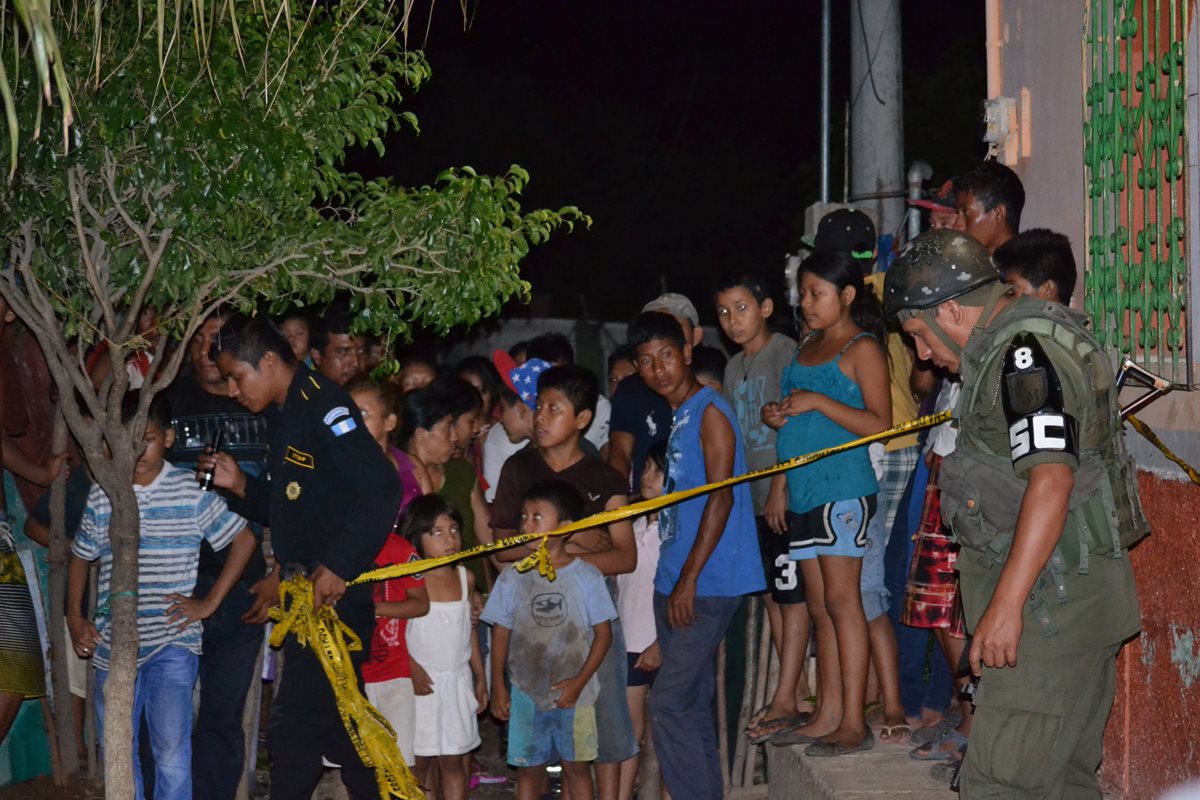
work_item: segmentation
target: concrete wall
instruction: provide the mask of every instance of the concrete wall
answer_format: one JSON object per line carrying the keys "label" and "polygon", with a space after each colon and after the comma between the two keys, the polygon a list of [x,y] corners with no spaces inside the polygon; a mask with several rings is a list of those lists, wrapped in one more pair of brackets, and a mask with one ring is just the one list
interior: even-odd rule
{"label": "concrete wall", "polygon": [[[1195,726],[1200,710],[1200,487],[1187,482],[1182,472],[1131,431],[1128,440],[1139,464],[1142,497],[1153,527],[1152,536],[1131,553],[1142,604],[1143,634],[1121,651],[1116,702],[1106,735],[1102,778],[1115,795],[1134,800],[1156,798],[1169,787],[1200,774],[1200,737]],[[1082,270],[1086,204],[1082,158],[1082,37],[1085,3],[1036,0],[1002,0],[1002,53],[1003,95],[1021,99],[1023,88],[1029,90],[1030,153],[1013,166],[1025,184],[1027,199],[1021,227],[1048,227],[1069,235]],[[1139,413],[1169,445],[1193,465],[1200,463],[1200,395],[1180,390]],[[1200,267],[1192,249],[1191,280],[1200,281]],[[1073,305],[1081,308],[1082,279]],[[1128,401],[1136,393],[1127,390],[1122,400]],[[1200,233],[1195,227],[1188,233],[1194,240]],[[1188,195],[1196,203],[1194,187]]]}
{"label": "concrete wall", "polygon": [[[1030,155],[1012,166],[1025,185],[1026,201],[1021,223],[1022,229],[1044,227],[1063,233],[1071,239],[1077,265],[1084,264],[1085,219],[1082,118],[1081,46],[1084,2],[1046,2],[1042,0],[1002,0],[1002,51],[1003,95],[1021,100],[1023,88],[1028,89],[1031,142]],[[1082,279],[1073,306],[1081,307]],[[1026,112],[1018,106],[1018,119]]]}

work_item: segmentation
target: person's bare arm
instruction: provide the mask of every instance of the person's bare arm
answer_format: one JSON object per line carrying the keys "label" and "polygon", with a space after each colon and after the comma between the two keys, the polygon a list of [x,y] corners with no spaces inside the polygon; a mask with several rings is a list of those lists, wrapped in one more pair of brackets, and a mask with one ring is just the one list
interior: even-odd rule
{"label": "person's bare arm", "polygon": [[594,637],[584,664],[579,673],[573,678],[561,681],[551,687],[562,691],[555,701],[555,705],[560,708],[573,708],[582,690],[603,661],[613,639],[611,621],[604,621],[593,626]]}
{"label": "person's bare arm", "polygon": [[1017,666],[1018,646],[1023,626],[1023,608],[1035,582],[1052,554],[1062,535],[1068,511],[1069,496],[1074,486],[1074,472],[1069,465],[1058,463],[1046,463],[1032,467],[1021,505],[1012,546],[988,605],[975,630],[969,659],[973,673],[980,676],[983,664],[990,667]]}
{"label": "person's bare arm", "polygon": [[84,597],[87,587],[90,562],[72,553],[70,557],[68,572],[68,590],[66,610],[67,623],[75,653],[81,658],[90,658],[101,639],[94,624],[83,616],[82,610]]}
{"label": "person's bare arm", "polygon": [[786,474],[781,473],[771,477],[771,484],[767,502],[764,511],[764,516],[770,530],[777,534],[785,533],[787,528],[786,514],[787,508],[787,493]]}
{"label": "person's bare arm", "polygon": [[608,444],[607,463],[628,480],[631,473],[632,460],[635,438],[633,434],[625,431],[610,431]]}
{"label": "person's bare arm", "polygon": [[843,359],[847,374],[859,387],[863,397],[864,408],[858,409],[840,402],[822,393],[809,391],[795,391],[781,402],[782,412],[789,417],[809,411],[818,411],[856,436],[868,436],[887,429],[892,425],[891,399],[888,367],[884,352],[874,340],[863,339],[849,348]]}
{"label": "person's bare arm", "polygon": [[[481,714],[487,709],[488,701],[487,681],[478,632],[478,627],[475,623],[474,616],[470,634],[471,640],[471,653],[469,662],[473,678],[475,696],[478,704],[476,714]],[[467,581],[468,595],[473,598],[478,596],[476,589],[475,574],[467,570]]]}
{"label": "person's bare arm", "polygon": [[375,601],[374,606],[376,616],[394,619],[410,619],[425,616],[429,610],[429,600],[427,588],[422,586],[406,588],[407,595],[406,599],[401,601]]}
{"label": "person's bare arm", "polygon": [[499,721],[507,721],[510,715],[511,701],[505,681],[504,673],[511,634],[511,630],[495,623],[492,627],[491,660],[492,692],[491,709],[492,715]]}
{"label": "person's bare arm", "polygon": [[[624,520],[607,525],[607,547],[594,549],[584,548],[574,548],[576,536],[568,545],[568,551],[596,567],[604,575],[614,575],[632,572],[637,566],[637,549],[631,521]],[[624,495],[617,495],[610,498],[605,506],[605,510],[612,510],[628,504],[628,497]]]}
{"label": "person's bare arm", "polygon": [[67,455],[66,451],[51,456],[45,464],[39,463],[30,459],[5,436],[5,441],[2,451],[3,466],[16,475],[40,487],[48,486],[55,478],[63,468]]}
{"label": "person's bare arm", "polygon": [[249,527],[244,527],[235,537],[229,545],[228,557],[217,579],[206,596],[202,598],[195,598],[176,593],[166,596],[172,603],[165,612],[169,622],[181,630],[194,622],[208,618],[214,613],[242,574],[258,543]]}
{"label": "person's bare arm", "polygon": [[[694,603],[698,579],[723,534],[733,507],[733,493],[730,487],[710,492],[707,496],[694,543],[683,565],[678,579],[668,599],[668,620],[673,628],[687,627],[694,622]],[[715,405],[708,405],[701,420],[701,444],[705,462],[706,482],[711,483],[727,479],[733,475],[736,439],[732,426],[721,411]]]}

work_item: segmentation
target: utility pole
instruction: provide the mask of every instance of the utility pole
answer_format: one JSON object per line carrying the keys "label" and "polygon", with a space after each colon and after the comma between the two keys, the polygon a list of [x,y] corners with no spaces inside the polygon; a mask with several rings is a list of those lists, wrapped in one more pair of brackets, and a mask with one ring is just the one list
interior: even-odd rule
{"label": "utility pole", "polygon": [[906,192],[903,137],[901,15],[900,0],[851,0],[850,28],[851,58],[851,203],[870,214],[876,223],[879,234],[899,233],[904,220]]}

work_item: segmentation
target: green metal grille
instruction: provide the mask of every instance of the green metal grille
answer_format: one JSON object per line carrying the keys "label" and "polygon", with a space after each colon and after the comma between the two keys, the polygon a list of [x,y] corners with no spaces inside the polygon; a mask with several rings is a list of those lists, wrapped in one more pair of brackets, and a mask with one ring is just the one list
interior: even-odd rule
{"label": "green metal grille", "polygon": [[1177,383],[1190,384],[1187,227],[1186,41],[1190,0],[1088,0],[1084,44],[1084,161],[1088,201],[1085,276],[1085,309],[1100,340],[1154,372]]}

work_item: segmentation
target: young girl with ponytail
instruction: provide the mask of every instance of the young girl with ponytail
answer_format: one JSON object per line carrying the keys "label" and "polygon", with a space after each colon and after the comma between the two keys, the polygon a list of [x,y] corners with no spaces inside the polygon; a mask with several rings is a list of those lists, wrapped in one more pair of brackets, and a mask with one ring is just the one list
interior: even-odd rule
{"label": "young girl with ponytail", "polygon": [[[806,755],[834,756],[871,748],[875,740],[863,716],[870,647],[860,579],[865,549],[869,546],[868,526],[873,524],[878,486],[866,447],[861,447],[788,471],[789,555],[802,571],[818,644],[818,710],[808,723],[787,734],[789,743],[808,743]],[[887,358],[882,346],[886,334],[882,312],[873,294],[865,289],[859,264],[847,254],[814,253],[800,265],[800,306],[807,332],[782,377],[782,401],[763,406],[763,422],[778,430],[777,451],[782,461],[884,430],[892,422]],[[885,598],[866,598],[873,604]]]}

